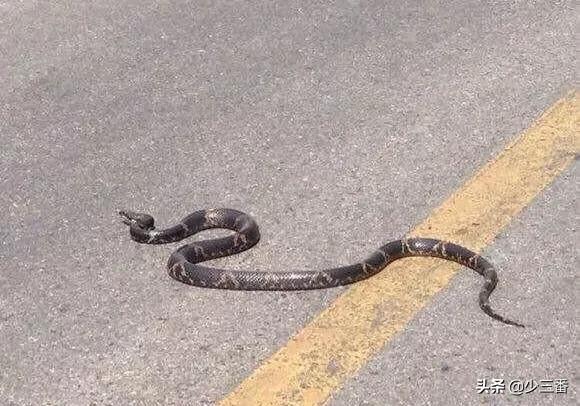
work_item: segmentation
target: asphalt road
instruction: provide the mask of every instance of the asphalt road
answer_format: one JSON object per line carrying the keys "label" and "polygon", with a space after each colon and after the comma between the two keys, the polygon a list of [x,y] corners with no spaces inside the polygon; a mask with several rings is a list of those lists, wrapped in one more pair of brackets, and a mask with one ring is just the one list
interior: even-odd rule
{"label": "asphalt road", "polygon": [[[406,233],[537,117],[541,112],[578,83],[573,37],[579,14],[572,1],[534,2],[424,1],[371,1],[301,2],[157,1],[40,2],[27,0],[0,2],[0,264],[0,405],[204,405],[221,399],[344,289],[299,293],[246,293],[195,289],[172,281],[163,270],[172,246],[142,246],[132,243],[115,213],[119,207],[151,212],[161,224],[169,224],[195,209],[221,206],[238,208],[254,215],[261,225],[262,243],[251,251],[215,264],[243,269],[311,269],[353,262],[386,241]],[[473,299],[481,281],[466,271],[331,400],[331,405],[576,404],[579,383],[578,316],[578,163],[522,213],[485,253],[505,271],[498,299],[517,301],[520,314],[534,321],[534,330],[472,329],[479,311]],[[477,395],[477,378],[569,379],[569,395]]]}

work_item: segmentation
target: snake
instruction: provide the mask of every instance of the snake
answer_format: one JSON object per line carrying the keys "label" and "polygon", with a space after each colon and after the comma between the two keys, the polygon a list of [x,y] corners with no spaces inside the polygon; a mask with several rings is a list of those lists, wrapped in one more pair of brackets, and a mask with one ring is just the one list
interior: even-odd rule
{"label": "snake", "polygon": [[226,208],[213,208],[192,212],[175,225],[162,229],[156,229],[154,217],[148,214],[124,210],[118,212],[125,224],[129,226],[131,239],[138,243],[151,244],[163,244],[177,242],[194,235],[204,230],[219,228],[235,232],[225,237],[198,241],[181,246],[170,255],[167,265],[168,274],[174,279],[185,284],[205,288],[236,290],[288,291],[322,289],[352,284],[372,277],[398,259],[409,257],[434,257],[454,262],[473,270],[485,278],[478,297],[479,306],[483,312],[492,318],[506,324],[521,327],[525,327],[521,323],[508,319],[497,313],[490,307],[489,298],[498,283],[497,271],[490,261],[463,246],[439,239],[406,237],[386,243],[361,262],[350,265],[328,269],[312,271],[243,271],[222,269],[200,265],[203,262],[240,253],[249,249],[256,245],[260,239],[259,226],[252,216],[238,210]]}

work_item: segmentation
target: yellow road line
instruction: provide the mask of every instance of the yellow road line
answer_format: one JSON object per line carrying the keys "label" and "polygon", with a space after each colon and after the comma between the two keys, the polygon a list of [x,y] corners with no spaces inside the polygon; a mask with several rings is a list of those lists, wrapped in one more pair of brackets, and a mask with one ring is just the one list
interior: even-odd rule
{"label": "yellow road line", "polygon": [[[219,405],[316,405],[322,403],[396,334],[403,329],[408,321],[438,292],[445,287],[460,267],[446,261],[421,258],[400,260],[369,280],[356,284],[320,314],[235,389]],[[572,92],[549,109],[527,130],[430,215],[426,220],[412,231],[411,235],[448,239],[476,250],[481,250],[527,205],[573,161],[580,148],[580,92]],[[474,317],[487,317],[479,312]],[[518,315],[509,314],[519,320]]]}

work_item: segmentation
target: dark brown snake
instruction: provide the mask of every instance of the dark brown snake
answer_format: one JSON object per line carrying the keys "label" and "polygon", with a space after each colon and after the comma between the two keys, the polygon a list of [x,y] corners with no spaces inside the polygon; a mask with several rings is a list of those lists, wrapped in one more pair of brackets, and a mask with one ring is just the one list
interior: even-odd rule
{"label": "dark brown snake", "polygon": [[459,245],[435,239],[423,238],[406,238],[390,242],[380,248],[362,262],[351,265],[318,271],[286,272],[239,271],[214,268],[198,265],[202,262],[239,253],[253,247],[259,240],[260,236],[258,226],[252,217],[240,211],[223,208],[197,211],[182,219],[180,223],[166,229],[155,229],[153,216],[129,211],[119,211],[124,223],[130,226],[131,238],[138,243],[157,244],[177,242],[204,230],[216,228],[234,230],[234,235],[216,239],[200,241],[182,246],[171,254],[167,265],[169,276],[188,285],[210,288],[234,290],[257,290],[280,291],[321,289],[351,284],[368,278],[378,273],[395,260],[407,257],[423,256],[440,258],[455,262],[472,269],[484,277],[484,284],[479,294],[479,306],[488,316],[507,324],[523,327],[520,323],[508,319],[494,312],[489,305],[489,297],[498,283],[497,273],[492,264],[479,255]]}

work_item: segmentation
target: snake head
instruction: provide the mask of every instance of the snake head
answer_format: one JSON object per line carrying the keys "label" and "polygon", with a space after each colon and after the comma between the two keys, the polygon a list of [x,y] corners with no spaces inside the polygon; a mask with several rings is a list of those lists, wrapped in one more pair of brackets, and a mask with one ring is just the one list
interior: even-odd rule
{"label": "snake head", "polygon": [[129,211],[124,210],[120,210],[118,213],[122,218],[123,223],[130,226],[134,226],[143,230],[152,230],[155,228],[154,223],[154,218],[148,214]]}

